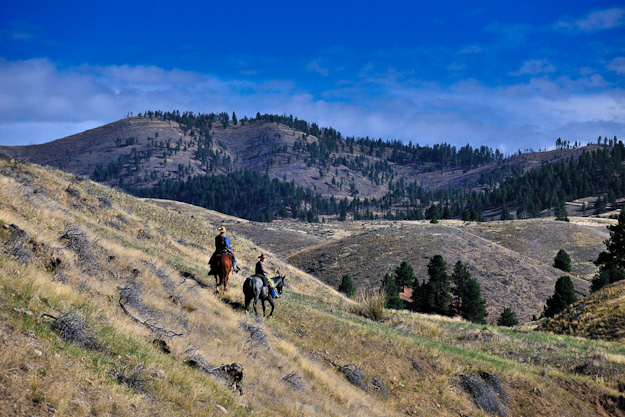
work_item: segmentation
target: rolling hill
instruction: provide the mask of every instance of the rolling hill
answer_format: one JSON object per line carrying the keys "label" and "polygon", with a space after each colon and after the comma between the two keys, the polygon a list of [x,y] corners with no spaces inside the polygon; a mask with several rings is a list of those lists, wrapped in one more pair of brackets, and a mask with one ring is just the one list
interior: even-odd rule
{"label": "rolling hill", "polygon": [[343,274],[349,274],[357,288],[378,288],[385,273],[392,273],[403,260],[413,266],[417,279],[427,280],[427,264],[434,255],[441,254],[447,262],[449,273],[458,260],[462,261],[478,281],[490,308],[490,319],[494,321],[505,306],[512,307],[522,321],[527,321],[534,315],[539,316],[546,299],[553,294],[556,279],[566,273],[553,267],[553,258],[560,249],[565,249],[572,259],[572,279],[580,297],[588,294],[590,281],[596,272],[593,262],[605,247],[603,241],[610,237],[606,227],[615,220],[598,218],[572,218],[570,223],[547,219],[530,219],[522,221],[500,221],[481,223],[447,220],[435,225],[425,221],[385,221],[339,222],[316,224],[286,221],[275,221],[269,224],[246,221],[179,202],[163,200],[150,200],[156,204],[203,221],[228,224],[231,230],[263,247],[280,258],[317,277],[333,288],[338,288]]}
{"label": "rolling hill", "polygon": [[400,143],[366,138],[361,142],[346,138],[331,128],[309,129],[309,124],[303,121],[288,124],[289,118],[265,115],[235,123],[219,121],[214,114],[182,116],[174,114],[169,118],[152,116],[130,117],[93,129],[40,145],[18,146],[0,146],[0,154],[60,169],[87,177],[94,177],[105,184],[141,187],[153,186],[161,179],[183,180],[195,175],[228,173],[237,170],[252,170],[280,180],[293,181],[302,188],[313,190],[327,197],[383,198],[400,179],[407,184],[415,182],[428,190],[469,189],[482,190],[493,185],[491,177],[498,181],[508,175],[517,175],[548,162],[553,163],[597,149],[598,145],[511,155],[506,158],[484,147],[474,149],[468,146],[459,150],[446,144],[420,148],[417,144],[398,152]]}
{"label": "rolling hill", "polygon": [[[364,305],[346,298],[315,277],[284,261],[285,255],[298,256],[309,245],[331,245],[344,241],[352,250],[377,228],[386,244],[381,249],[404,257],[398,246],[417,233],[431,233],[431,237],[461,250],[474,241],[486,254],[526,263],[526,268],[543,274],[547,268],[529,248],[522,255],[504,247],[505,237],[490,241],[459,222],[443,225],[375,223],[347,222],[344,228],[288,222],[271,224],[249,222],[186,205],[141,200],[94,182],[48,168],[0,160],[0,408],[10,415],[121,415],[202,416],[206,415],[361,416],[419,415],[424,416],[495,415],[534,416],[625,415],[622,382],[625,378],[625,348],[619,343],[490,326],[479,326],[460,320],[387,309],[379,322],[366,317]],[[288,286],[272,319],[258,319],[244,312],[241,286],[259,252],[269,253],[269,267],[285,275]],[[229,293],[217,296],[205,274],[215,231],[220,224],[227,224],[244,272],[232,275]],[[288,237],[303,236],[289,249]],[[539,227],[562,227],[554,221]],[[520,227],[526,222],[510,222]]]}

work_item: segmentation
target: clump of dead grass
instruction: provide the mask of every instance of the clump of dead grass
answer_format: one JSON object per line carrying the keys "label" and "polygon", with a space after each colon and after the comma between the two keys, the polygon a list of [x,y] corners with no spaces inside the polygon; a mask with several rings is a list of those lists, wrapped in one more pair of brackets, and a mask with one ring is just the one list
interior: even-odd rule
{"label": "clump of dead grass", "polygon": [[384,289],[378,290],[370,289],[372,290],[363,290],[358,295],[358,300],[357,304],[348,306],[351,313],[356,314],[375,321],[381,321],[385,316],[386,293]]}

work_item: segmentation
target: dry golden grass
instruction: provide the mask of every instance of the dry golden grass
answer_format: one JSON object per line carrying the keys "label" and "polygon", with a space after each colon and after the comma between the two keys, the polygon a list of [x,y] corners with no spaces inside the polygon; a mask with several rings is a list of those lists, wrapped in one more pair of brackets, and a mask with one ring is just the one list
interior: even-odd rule
{"label": "dry golden grass", "polygon": [[604,288],[579,301],[568,309],[551,319],[544,321],[537,329],[577,336],[606,340],[625,341],[625,282],[620,281]]}
{"label": "dry golden grass", "polygon": [[[230,292],[224,296],[214,295],[214,283],[205,276],[216,227],[236,220],[210,216],[202,217],[157,206],[88,181],[73,183],[79,197],[65,190],[74,177],[35,166],[13,166],[0,161],[0,220],[7,225],[14,224],[27,234],[30,257],[25,264],[5,249],[11,237],[8,229],[0,229],[0,409],[19,415],[43,415],[53,407],[58,415],[146,415],[179,416],[228,415],[339,416],[411,415],[438,416],[479,415],[480,411],[460,384],[459,375],[484,371],[498,376],[510,397],[506,405],[510,415],[575,415],[597,415],[605,408],[623,374],[625,349],[620,345],[538,333],[529,335],[505,329],[490,328],[498,337],[483,336],[482,328],[461,320],[381,309],[379,299],[366,309],[367,314],[349,312],[364,308],[307,274],[230,228],[244,274],[232,274]],[[287,276],[288,287],[277,305],[273,319],[258,319],[243,312],[242,284],[261,252],[269,253],[269,267]],[[58,317],[63,312],[76,312],[90,325],[102,350],[89,350],[63,340],[52,330],[50,316]],[[221,382],[183,363],[192,355],[202,355],[211,366],[239,362],[244,368],[244,396],[236,395]],[[60,238],[68,225],[74,225],[83,230],[91,257],[87,263]],[[140,393],[116,381],[110,370],[141,369],[149,389]],[[599,380],[570,371],[598,354],[605,358],[605,375]],[[153,325],[151,329],[128,316],[119,304],[124,287],[135,294],[125,302],[129,312]],[[346,369],[358,369],[361,387],[351,384],[344,373]],[[166,354],[153,345],[153,339],[164,339],[172,353]],[[60,266],[46,270],[50,256],[60,257]],[[586,398],[598,398],[601,402],[584,401],[576,388],[584,386]],[[374,230],[389,227],[385,222],[366,226]],[[537,351],[546,356],[544,362],[533,363]],[[157,327],[183,336],[160,335]],[[532,389],[540,388],[541,396],[534,395]],[[111,205],[101,205],[103,196]]]}

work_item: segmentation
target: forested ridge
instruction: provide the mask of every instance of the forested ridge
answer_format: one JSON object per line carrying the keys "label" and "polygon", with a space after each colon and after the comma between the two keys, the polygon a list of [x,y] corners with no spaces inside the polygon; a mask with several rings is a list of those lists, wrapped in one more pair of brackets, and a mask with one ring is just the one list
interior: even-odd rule
{"label": "forested ridge", "polygon": [[226,175],[204,175],[191,177],[187,180],[164,180],[159,182],[157,186],[150,188],[131,188],[127,190],[139,197],[168,199],[184,202],[198,206],[207,208],[238,217],[256,221],[271,221],[275,218],[282,218],[291,217],[311,222],[319,222],[319,213],[328,214],[334,214],[338,213],[339,203],[333,198],[324,198],[319,194],[295,185],[294,182],[279,181],[249,170],[236,172]]}
{"label": "forested ridge", "polygon": [[[467,220],[484,220],[483,212],[488,211],[491,220],[498,212],[503,219],[537,217],[547,209],[566,218],[565,202],[591,196],[600,197],[593,207],[583,207],[590,213],[600,214],[625,194],[624,157],[623,144],[615,138],[598,142],[594,151],[580,150],[575,157],[544,163],[539,167],[525,172],[522,166],[506,163],[511,157],[484,146],[477,148],[466,145],[459,149],[446,143],[429,146],[381,139],[346,137],[331,127],[325,128],[292,116],[257,113],[255,117],[238,119],[235,114],[147,111],[140,118],[159,119],[177,123],[185,134],[175,141],[157,137],[148,137],[147,146],[137,150],[135,137],[116,140],[116,147],[131,149],[106,167],[98,164],[93,171],[92,178],[101,181],[118,180],[118,185],[139,196],[175,199],[248,219],[268,221],[278,218],[292,218],[315,222],[322,216],[335,216],[339,219],[407,219],[459,218]],[[225,129],[229,126],[271,122],[292,129],[297,136],[289,143],[280,141],[280,133],[261,130],[248,145],[259,150],[254,156],[255,169],[248,168],[249,162],[225,151],[223,145],[214,139],[214,125],[218,124]],[[489,165],[474,181],[481,191],[468,184],[433,189],[419,180],[413,180],[407,172],[422,173],[450,170],[467,171]],[[293,176],[269,174],[272,167],[290,164],[302,160],[308,170],[318,171],[317,183],[340,192],[340,196],[318,192],[317,186],[302,186]],[[180,151],[188,152],[190,159],[165,173],[154,167],[149,171],[141,167],[153,157],[158,157],[164,169],[169,161]],[[356,174],[389,192],[375,197],[361,193],[354,179]],[[578,149],[578,145],[557,139],[557,149]],[[141,181],[155,185],[146,188]]]}
{"label": "forested ridge", "polygon": [[516,208],[517,218],[538,217],[544,209],[561,210],[565,202],[589,196],[601,196],[592,211],[598,213],[604,211],[609,204],[615,205],[617,199],[625,194],[625,148],[620,141],[616,146],[583,153],[578,159],[574,158],[556,163],[547,163],[520,176],[507,178],[498,186],[484,192],[449,190],[428,191],[416,183],[406,184],[402,179],[391,185],[391,191],[381,199],[355,198],[339,200],[333,197],[327,198],[289,182],[282,181],[251,171],[239,171],[229,174],[196,176],[184,181],[167,179],[159,182],[157,186],[149,189],[130,189],[135,195],[177,200],[253,220],[270,221],[275,218],[297,218],[309,221],[318,221],[320,215],[337,215],[343,221],[348,213],[356,219],[370,219],[383,217],[388,219],[461,218],[468,220],[480,220],[482,211],[495,208]]}

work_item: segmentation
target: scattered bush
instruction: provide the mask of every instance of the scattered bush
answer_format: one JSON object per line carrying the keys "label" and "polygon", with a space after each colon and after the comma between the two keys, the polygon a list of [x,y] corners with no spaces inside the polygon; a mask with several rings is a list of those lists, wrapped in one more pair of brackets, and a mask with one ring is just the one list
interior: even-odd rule
{"label": "scattered bush", "polygon": [[498,326],[502,326],[511,327],[517,325],[518,323],[515,312],[509,307],[505,307],[497,321]]}
{"label": "scattered bush", "polygon": [[[506,417],[507,412],[500,400],[500,395],[492,384],[492,379],[488,378],[484,382],[483,377],[470,376],[459,374],[462,387],[473,396],[475,402],[478,407],[488,413]],[[483,373],[485,375],[489,375],[491,374]]]}
{"label": "scattered bush", "polygon": [[338,288],[338,291],[343,293],[350,297],[350,298],[354,296],[356,291],[350,276],[351,275],[345,274],[342,279],[342,281]]}
{"label": "scattered bush", "polygon": [[560,249],[554,259],[554,263],[553,265],[554,267],[566,272],[571,272],[571,259],[567,252],[563,249]]}
{"label": "scattered bush", "polygon": [[128,363],[117,370],[118,369],[111,369],[110,372],[115,378],[119,382],[127,385],[139,393],[150,392],[154,389],[152,387],[149,383],[149,380],[141,376],[151,368],[144,368],[142,363],[133,366],[131,371]]}
{"label": "scattered bush", "polygon": [[101,346],[93,335],[91,328],[84,319],[74,313],[62,313],[52,324],[52,330],[56,332],[60,337],[69,342],[75,343],[88,349],[95,350],[99,350]]}
{"label": "scattered bush", "polygon": [[544,311],[545,317],[552,317],[565,310],[570,305],[576,302],[577,298],[573,284],[569,276],[562,276],[557,281],[555,285],[555,293],[547,301]]}

